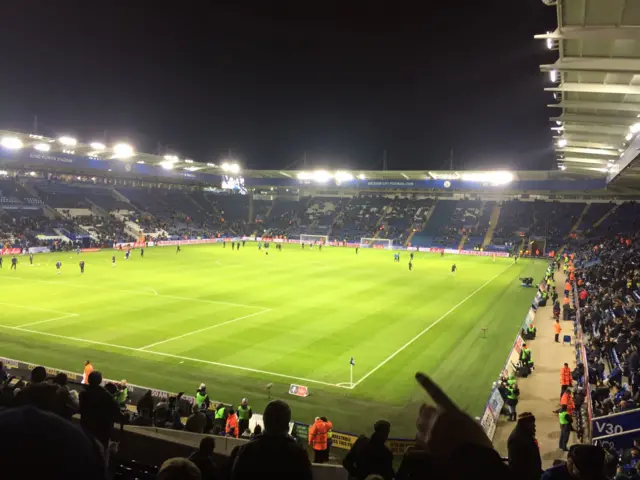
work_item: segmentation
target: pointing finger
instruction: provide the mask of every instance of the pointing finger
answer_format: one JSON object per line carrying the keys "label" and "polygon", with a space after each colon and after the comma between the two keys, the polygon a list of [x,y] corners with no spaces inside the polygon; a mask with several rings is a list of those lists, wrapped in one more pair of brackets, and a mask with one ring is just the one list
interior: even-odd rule
{"label": "pointing finger", "polygon": [[458,407],[455,404],[440,388],[436,383],[432,381],[429,377],[419,371],[415,376],[417,381],[429,395],[435,403],[446,411],[453,412],[459,411]]}

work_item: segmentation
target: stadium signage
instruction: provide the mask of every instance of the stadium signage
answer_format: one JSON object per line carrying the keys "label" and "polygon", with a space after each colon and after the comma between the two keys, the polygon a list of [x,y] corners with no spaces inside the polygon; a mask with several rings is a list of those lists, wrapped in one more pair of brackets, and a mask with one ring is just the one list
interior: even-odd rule
{"label": "stadium signage", "polygon": [[306,397],[310,395],[309,394],[308,387],[300,385],[295,384],[291,384],[289,388],[289,394],[302,397]]}
{"label": "stadium signage", "polygon": [[0,255],[16,255],[21,253],[23,249],[19,248],[2,248],[4,249],[0,249]]}
{"label": "stadium signage", "polygon": [[609,440],[615,443],[618,435],[628,431],[637,429],[637,428],[640,423],[640,409],[636,409],[601,417],[597,417],[592,420],[592,435],[593,441],[602,437],[614,436],[609,439]]}

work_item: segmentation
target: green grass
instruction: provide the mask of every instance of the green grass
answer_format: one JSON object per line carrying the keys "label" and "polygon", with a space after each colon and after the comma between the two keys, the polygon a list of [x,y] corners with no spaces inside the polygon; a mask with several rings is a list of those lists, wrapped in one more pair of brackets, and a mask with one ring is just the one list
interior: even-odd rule
{"label": "green grass", "polygon": [[[117,267],[111,268],[111,251],[81,254],[86,263],[86,274],[80,275],[76,253],[37,255],[32,268],[24,256],[14,273],[6,260],[0,276],[0,355],[72,371],[80,371],[86,358],[109,379],[126,378],[130,383],[192,394],[203,381],[214,399],[236,404],[245,395],[258,412],[267,402],[266,384],[273,383],[272,397],[285,399],[292,407],[295,420],[310,423],[320,414],[331,418],[337,431],[368,432],[373,421],[384,417],[393,423],[393,436],[413,436],[416,408],[425,399],[412,380],[417,370],[431,374],[460,405],[474,415],[479,415],[528,309],[534,290],[519,287],[518,276],[541,277],[546,264],[524,261],[514,266],[510,259],[452,256],[417,253],[411,273],[407,268],[408,254],[403,252],[401,264],[394,263],[390,251],[325,248],[322,252],[287,244],[281,253],[272,248],[268,256],[251,243],[238,252],[221,246],[185,246],[179,255],[172,247],[147,249],[143,260],[136,250],[128,262],[117,252]],[[287,395],[290,382],[308,386],[312,395],[304,399]],[[344,388],[349,380],[349,358],[355,357],[354,383],[378,368],[352,389]],[[56,275],[55,261],[63,261],[62,275]],[[459,269],[454,276],[449,271],[454,261]],[[488,327],[487,338],[482,338],[481,327]]]}

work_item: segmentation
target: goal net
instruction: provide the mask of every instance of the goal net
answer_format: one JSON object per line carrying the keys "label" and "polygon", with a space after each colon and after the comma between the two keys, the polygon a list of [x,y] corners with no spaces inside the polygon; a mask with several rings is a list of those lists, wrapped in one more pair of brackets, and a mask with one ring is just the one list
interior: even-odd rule
{"label": "goal net", "polygon": [[372,248],[391,249],[393,245],[393,239],[367,238],[361,238],[360,242],[360,246],[363,247]]}
{"label": "goal net", "polygon": [[311,244],[315,243],[319,244],[323,244],[325,245],[329,243],[329,237],[326,235],[317,235],[301,234],[300,237],[300,242],[302,243]]}

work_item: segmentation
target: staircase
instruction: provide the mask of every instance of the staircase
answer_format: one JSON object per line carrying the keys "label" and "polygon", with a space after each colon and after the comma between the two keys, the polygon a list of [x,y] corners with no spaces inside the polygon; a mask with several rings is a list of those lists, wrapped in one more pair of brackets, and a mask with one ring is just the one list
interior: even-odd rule
{"label": "staircase", "polygon": [[593,228],[597,228],[607,217],[614,213],[618,209],[620,205],[616,204],[609,211],[593,224]]}
{"label": "staircase", "polygon": [[501,211],[501,205],[496,204],[493,208],[490,219],[490,224],[489,228],[486,233],[482,243],[482,249],[491,242],[494,232],[497,226]]}
{"label": "staircase", "polygon": [[584,208],[574,225],[572,227],[570,231],[570,233],[575,233],[580,225],[581,225],[583,218],[589,209],[591,205],[590,203],[587,203]]}

